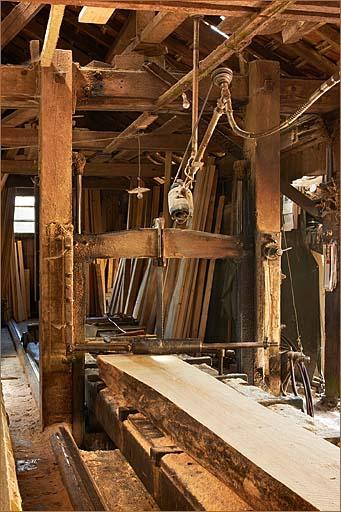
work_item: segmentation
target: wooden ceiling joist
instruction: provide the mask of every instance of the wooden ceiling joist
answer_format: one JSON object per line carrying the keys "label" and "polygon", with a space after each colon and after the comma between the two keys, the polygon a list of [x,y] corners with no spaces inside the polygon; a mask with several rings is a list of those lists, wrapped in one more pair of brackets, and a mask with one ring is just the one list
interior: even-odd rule
{"label": "wooden ceiling joist", "polygon": [[113,13],[114,13],[115,9],[103,7],[92,7],[84,6],[79,14],[78,21],[81,23],[105,24],[108,22]]}
{"label": "wooden ceiling joist", "polygon": [[44,4],[37,4],[27,3],[22,2],[15,6],[12,10],[2,21],[0,30],[1,32],[1,49],[3,49],[9,42],[13,40],[15,36],[21,32],[21,31],[32,19],[44,6]]}
{"label": "wooden ceiling joist", "polygon": [[142,31],[140,35],[135,38],[127,47],[124,51],[124,53],[128,53],[137,49],[144,44],[160,44],[187,18],[187,14],[174,12],[164,11],[166,12],[160,12],[154,16]]}
{"label": "wooden ceiling joist", "polygon": [[1,125],[9,127],[17,127],[37,117],[38,112],[37,109],[18,109],[1,119]]}
{"label": "wooden ceiling joist", "polygon": [[139,131],[144,130],[149,126],[156,120],[158,116],[149,112],[144,112],[132,123],[124,130],[111,142],[105,147],[105,153],[111,153],[116,150],[120,148],[124,142],[125,139],[135,137]]}
{"label": "wooden ceiling joist", "polygon": [[65,9],[65,5],[51,5],[51,8],[47,27],[43,46],[40,58],[40,63],[42,67],[48,67],[51,65],[54,53],[56,49],[61,25]]}
{"label": "wooden ceiling joist", "polygon": [[[121,137],[121,132],[97,131],[73,129],[73,148],[87,150],[104,150],[107,146],[109,141],[120,137],[120,148],[130,150],[138,150],[139,148],[137,137]],[[187,146],[188,140],[188,136],[184,135],[155,135],[153,133],[140,135],[140,144],[141,152],[148,151],[168,151],[183,152]],[[38,141],[38,130],[31,128],[22,128],[2,127],[1,134],[1,138],[3,149],[10,148],[33,147],[37,147]],[[211,140],[209,147],[210,151],[214,153],[220,153],[224,151],[221,145]]]}
{"label": "wooden ceiling joist", "polygon": [[[93,7],[143,11],[173,11],[187,13],[187,15],[203,14],[212,15],[238,16],[256,13],[269,6],[268,0],[260,0],[256,2],[253,0],[203,0],[199,2],[195,0],[114,0],[88,0],[86,6]],[[339,10],[339,2],[331,0],[326,1],[302,0],[301,2],[297,1],[295,4],[288,6],[282,14],[283,18],[288,19],[294,19],[308,21],[316,21],[320,20],[326,23],[340,23]],[[68,0],[68,5],[80,6],[83,3],[79,0]],[[49,4],[62,5],[66,0],[50,0]],[[42,0],[32,0],[32,3],[41,4]]]}
{"label": "wooden ceiling joist", "polygon": [[[267,25],[282,12],[295,2],[293,0],[275,0],[259,14],[255,14],[233,33],[230,38],[226,40],[204,59],[200,62],[199,69],[199,79],[206,77],[218,66],[229,58],[234,54],[243,50],[250,42],[255,35],[263,28]],[[161,107],[166,103],[182,94],[183,91],[191,87],[193,72],[190,71],[157,100],[157,106]]]}
{"label": "wooden ceiling joist", "polygon": [[[137,176],[138,172],[138,165],[134,163],[128,163],[124,161],[114,161],[116,162],[100,163],[102,162],[86,163],[84,170],[84,176],[101,177],[130,177]],[[3,173],[27,176],[28,175],[38,175],[38,162],[35,160],[1,160],[1,167]],[[158,166],[151,163],[146,164],[142,162],[141,167],[141,176],[147,178],[160,177],[164,175],[164,166],[162,165]]]}

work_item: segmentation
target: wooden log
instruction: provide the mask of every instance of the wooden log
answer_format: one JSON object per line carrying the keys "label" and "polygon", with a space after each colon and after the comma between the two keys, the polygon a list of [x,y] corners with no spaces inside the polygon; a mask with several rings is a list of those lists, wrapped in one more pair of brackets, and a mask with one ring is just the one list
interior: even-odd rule
{"label": "wooden log", "polygon": [[97,360],[102,378],[122,405],[133,406],[143,413],[165,433],[172,437],[175,443],[226,484],[231,485],[257,510],[302,510],[339,511],[339,449],[314,434],[293,424],[290,419],[283,417],[242,395],[235,390],[173,356],[99,356]]}

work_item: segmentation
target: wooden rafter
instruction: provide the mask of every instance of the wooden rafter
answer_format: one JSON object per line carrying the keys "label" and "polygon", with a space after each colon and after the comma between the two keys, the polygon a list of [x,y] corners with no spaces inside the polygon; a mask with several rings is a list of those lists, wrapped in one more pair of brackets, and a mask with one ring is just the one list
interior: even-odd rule
{"label": "wooden rafter", "polygon": [[1,48],[3,49],[32,19],[44,6],[44,4],[37,4],[27,3],[22,2],[15,6],[12,10],[3,20],[1,23]]}
{"label": "wooden rafter", "polygon": [[124,130],[111,142],[105,147],[105,152],[110,153],[120,148],[124,144],[124,140],[128,138],[128,139],[134,137],[140,130],[144,130],[150,125],[157,119],[157,115],[153,114],[149,112],[144,112],[132,123]]}
{"label": "wooden rafter", "polygon": [[[119,146],[121,149],[134,150],[138,150],[139,145],[136,137],[132,136],[122,136],[122,132],[96,131],[75,129],[73,132],[73,148],[87,150],[103,150],[107,147],[110,140],[119,139]],[[140,140],[141,151],[168,151],[183,152],[188,142],[188,136],[184,135],[155,135],[150,133],[141,135]],[[22,128],[2,127],[1,136],[3,148],[19,148],[24,146],[37,147],[38,139],[38,131],[33,128]],[[212,140],[209,145],[210,152],[223,152],[223,147]]]}
{"label": "wooden rafter", "polygon": [[[255,14],[233,33],[231,37],[225,41],[203,60],[200,62],[199,71],[199,79],[206,77],[220,64],[229,58],[234,54],[243,50],[257,33],[274,19],[278,15],[294,3],[294,0],[275,0],[259,14]],[[190,71],[165,93],[158,99],[157,106],[161,107],[170,100],[176,98],[185,90],[191,86],[193,72]]]}
{"label": "wooden rafter", "polygon": [[40,63],[42,67],[48,67],[51,65],[54,53],[56,49],[59,36],[60,27],[61,25],[65,9],[65,5],[51,5],[51,8],[47,27],[43,46],[40,58]]}
{"label": "wooden rafter", "polygon": [[[93,7],[99,7],[123,9],[142,11],[174,11],[186,13],[189,15],[200,14],[215,15],[238,16],[245,14],[250,14],[259,12],[270,4],[267,0],[261,0],[256,2],[253,0],[228,0],[224,1],[218,0],[204,0],[200,2],[196,0],[155,0],[89,0],[86,6]],[[321,21],[339,24],[339,2],[330,0],[328,1],[301,0],[296,2],[286,8],[282,15],[286,19],[295,19],[309,21]],[[80,6],[83,3],[79,0],[69,0],[68,5]],[[62,5],[65,0],[50,0],[50,4],[58,5]],[[42,3],[41,0],[32,0],[32,3],[38,4]]]}
{"label": "wooden rafter", "polygon": [[78,21],[81,23],[105,24],[108,22],[113,13],[114,13],[115,9],[103,7],[90,7],[84,6],[79,14]]}
{"label": "wooden rafter", "polygon": [[124,53],[128,53],[137,49],[144,44],[160,44],[187,18],[187,14],[166,11],[162,12],[162,11],[155,15],[142,31],[140,35],[135,38],[127,47],[124,51]]}

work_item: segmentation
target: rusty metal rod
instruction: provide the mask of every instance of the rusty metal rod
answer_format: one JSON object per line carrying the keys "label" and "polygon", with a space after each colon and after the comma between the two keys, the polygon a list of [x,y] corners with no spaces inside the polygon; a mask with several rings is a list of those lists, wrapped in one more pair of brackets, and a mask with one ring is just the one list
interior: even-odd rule
{"label": "rusty metal rod", "polygon": [[70,347],[70,352],[76,351],[87,352],[101,352],[120,353],[124,352],[138,354],[161,355],[180,353],[196,353],[203,352],[239,349],[248,348],[266,348],[275,343],[249,342],[239,342],[203,343],[198,339],[174,340],[162,340],[155,338],[138,338],[138,337],[127,339],[126,337],[121,340],[118,338],[109,343],[103,342],[93,342],[82,344],[76,344]]}

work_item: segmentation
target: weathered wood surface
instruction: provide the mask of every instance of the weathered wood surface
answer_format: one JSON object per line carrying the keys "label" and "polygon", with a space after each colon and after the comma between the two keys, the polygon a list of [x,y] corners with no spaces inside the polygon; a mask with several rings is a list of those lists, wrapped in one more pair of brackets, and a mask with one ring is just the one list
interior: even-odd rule
{"label": "weathered wood surface", "polygon": [[238,493],[259,510],[305,510],[338,511],[340,503],[339,464],[339,451],[335,446],[296,426],[288,418],[280,417],[208,375],[172,356],[99,356],[97,360],[101,377],[122,404],[133,406],[148,416],[162,431],[171,436],[176,444],[223,481],[234,486]]}
{"label": "weathered wood surface", "polygon": [[[269,240],[269,236],[278,241],[280,247],[280,222],[281,208],[280,185],[280,133],[271,136],[246,141],[244,153],[250,163],[252,199],[254,203],[253,207],[255,212],[254,222],[255,232],[255,311],[256,339],[260,340],[269,339],[280,343],[280,299],[281,265],[280,257],[273,259],[264,258],[263,247]],[[280,66],[278,62],[257,60],[250,63],[249,68],[249,102],[246,113],[246,129],[253,132],[262,132],[280,124]],[[259,349],[255,355],[255,378],[258,383],[262,379],[274,394],[280,394],[280,358],[278,352],[278,347],[273,346],[268,350]],[[269,84],[268,88],[263,84]]]}
{"label": "weathered wood surface", "polygon": [[[64,227],[71,225],[72,217],[72,51],[57,50],[54,55],[53,66],[41,69],[41,95],[39,125],[40,131],[40,200],[39,221],[40,243],[40,316],[43,320],[40,329],[41,358],[40,363],[40,390],[41,403],[40,408],[43,427],[62,421],[71,423],[72,396],[72,383],[70,366],[65,364],[66,348],[69,327],[64,320],[65,275],[66,271],[63,259],[60,254],[60,244],[56,238],[59,224]],[[56,67],[65,75],[62,81],[54,79]]]}
{"label": "weathered wood surface", "polygon": [[6,411],[3,396],[1,384],[0,385],[0,465],[1,469],[0,474],[0,506],[2,511],[18,511],[22,510],[22,506],[20,494],[16,475],[15,462],[13,450]]}
{"label": "weathered wood surface", "polygon": [[[167,90],[167,85],[146,70],[127,70],[108,68],[98,68],[84,67],[74,64],[73,68],[74,78],[74,93],[77,98],[77,110],[152,110],[158,97]],[[0,70],[1,89],[0,93],[3,107],[14,108],[26,108],[31,104],[38,104],[37,77],[37,71],[33,66],[25,65],[1,65]],[[308,98],[321,84],[321,80],[301,78],[284,78],[280,80],[281,112],[292,112],[304,103]],[[339,108],[339,87],[335,87],[315,103],[308,112],[328,112]],[[246,102],[248,98],[248,76],[234,75],[231,87],[232,99],[239,102]],[[219,88],[213,88],[209,96],[210,101],[215,102],[220,93]],[[167,109],[179,110],[181,104],[177,101],[167,105]],[[202,87],[209,86],[210,81],[202,80]],[[183,74],[177,74],[175,78],[181,78]]]}
{"label": "weathered wood surface", "polygon": [[[222,15],[239,17],[244,14],[249,14],[257,13],[261,9],[268,6],[269,2],[265,0],[255,2],[255,0],[206,0],[198,2],[198,0],[187,0],[186,2],[179,0],[114,0],[88,0],[87,6],[124,9],[130,9],[140,11],[152,11],[158,10],[183,12],[189,15],[198,14]],[[339,7],[337,1],[330,0],[317,2],[313,0],[301,0],[287,6],[287,8],[282,14],[283,19],[295,19],[312,20],[321,19],[326,22],[335,23],[339,23]],[[84,2],[81,0],[69,0],[69,5],[81,6]],[[50,4],[63,4],[63,0],[50,0]],[[41,4],[43,0],[31,0],[35,4]]]}
{"label": "weathered wood surface", "polygon": [[[158,258],[158,231],[152,227],[142,229],[121,231],[96,235],[76,235],[74,253],[76,258],[87,260],[98,258]],[[242,256],[242,250],[238,238],[230,236],[215,234],[192,230],[183,230],[167,228],[162,231],[163,235],[163,257],[168,258],[202,258],[213,259]]]}
{"label": "weathered wood surface", "polygon": [[183,230],[170,228],[164,230],[164,257],[169,258],[199,258],[216,259],[230,257],[237,257],[242,255],[242,249],[238,238],[232,236],[209,233],[187,229]]}

